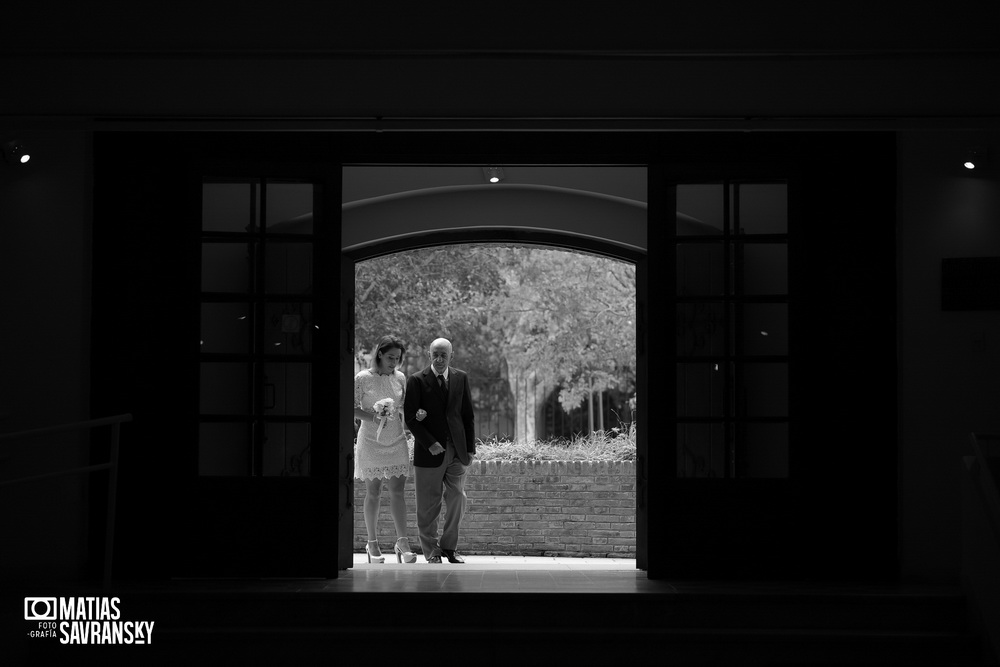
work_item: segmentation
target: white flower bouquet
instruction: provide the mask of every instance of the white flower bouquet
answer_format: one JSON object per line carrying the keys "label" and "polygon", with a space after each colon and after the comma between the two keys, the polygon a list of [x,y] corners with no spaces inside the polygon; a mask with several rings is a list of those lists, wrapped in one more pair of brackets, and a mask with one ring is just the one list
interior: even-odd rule
{"label": "white flower bouquet", "polygon": [[376,440],[378,440],[385,425],[387,420],[395,414],[396,410],[394,399],[389,398],[378,400],[373,406],[374,414],[379,420],[379,424],[376,436]]}

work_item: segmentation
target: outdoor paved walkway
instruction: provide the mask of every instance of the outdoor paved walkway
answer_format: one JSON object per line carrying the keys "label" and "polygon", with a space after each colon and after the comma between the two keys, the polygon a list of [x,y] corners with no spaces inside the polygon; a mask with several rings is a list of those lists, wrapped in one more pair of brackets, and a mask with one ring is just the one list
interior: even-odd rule
{"label": "outdoor paved walkway", "polygon": [[[582,558],[560,557],[479,555],[462,555],[466,562],[462,564],[451,564],[446,561],[440,564],[444,567],[463,567],[467,569],[514,570],[592,571],[636,571],[635,558]],[[365,553],[354,553],[354,569],[364,569],[390,567],[438,567],[427,563],[422,555],[418,553],[416,563],[404,564],[398,563],[394,554],[384,553],[386,560],[382,565],[369,564]]]}
{"label": "outdoor paved walkway", "polygon": [[355,592],[486,592],[490,593],[507,592],[635,592],[650,587],[644,572],[636,569],[635,559],[464,555],[465,564],[428,564],[420,554],[416,563],[402,564],[397,562],[394,555],[382,564],[368,564],[365,553],[356,553],[354,557],[354,567],[342,573],[337,580],[329,582],[326,589]]}

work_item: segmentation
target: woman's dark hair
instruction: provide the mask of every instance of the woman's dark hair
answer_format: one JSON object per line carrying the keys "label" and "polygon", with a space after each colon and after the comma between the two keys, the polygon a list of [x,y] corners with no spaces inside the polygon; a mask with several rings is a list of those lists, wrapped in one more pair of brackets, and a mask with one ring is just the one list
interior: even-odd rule
{"label": "woman's dark hair", "polygon": [[372,356],[370,366],[371,370],[377,370],[381,356],[386,350],[396,348],[400,349],[401,361],[406,352],[406,348],[402,340],[397,337],[391,335],[387,335],[381,337],[377,342],[374,348],[374,352]]}

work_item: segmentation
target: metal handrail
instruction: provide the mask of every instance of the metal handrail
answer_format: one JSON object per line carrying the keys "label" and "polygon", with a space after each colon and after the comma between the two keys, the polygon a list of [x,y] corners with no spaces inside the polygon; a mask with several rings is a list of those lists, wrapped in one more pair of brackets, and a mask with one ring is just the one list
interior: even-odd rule
{"label": "metal handrail", "polygon": [[106,589],[111,581],[115,521],[116,495],[120,434],[120,427],[123,422],[130,422],[132,418],[131,414],[123,414],[114,416],[4,434],[0,434],[0,446],[7,441],[20,440],[63,432],[83,430],[110,425],[112,429],[109,462],[1,481],[0,487],[29,482],[56,477],[105,470],[109,470],[107,516],[103,576],[103,583]]}

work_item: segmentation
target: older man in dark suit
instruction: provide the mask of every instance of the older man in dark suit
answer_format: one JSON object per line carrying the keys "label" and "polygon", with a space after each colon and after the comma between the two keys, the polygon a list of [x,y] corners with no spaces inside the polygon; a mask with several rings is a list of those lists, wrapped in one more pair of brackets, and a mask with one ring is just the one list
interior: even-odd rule
{"label": "older man in dark suit", "polygon": [[[475,435],[473,406],[467,373],[450,366],[453,353],[452,344],[447,339],[437,338],[429,347],[430,365],[407,379],[404,407],[405,421],[415,440],[413,457],[418,531],[423,553],[428,563],[442,563],[442,554],[451,563],[463,563],[464,559],[457,553],[460,523],[463,515],[466,498],[464,487],[466,470],[475,456]],[[438,526],[443,500],[447,507],[443,529],[439,540]]]}

